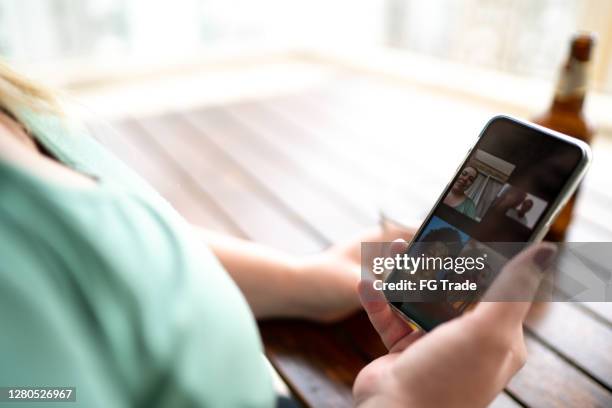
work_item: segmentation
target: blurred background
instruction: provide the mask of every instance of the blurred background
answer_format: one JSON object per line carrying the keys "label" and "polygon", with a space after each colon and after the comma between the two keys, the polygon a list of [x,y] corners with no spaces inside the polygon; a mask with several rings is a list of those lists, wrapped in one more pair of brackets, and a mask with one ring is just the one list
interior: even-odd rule
{"label": "blurred background", "polygon": [[315,0],[306,2],[297,0],[178,0],[171,2],[136,0],[1,0],[0,5],[0,52],[14,60],[26,63],[47,64],[67,63],[102,64],[101,68],[119,70],[132,64],[157,62],[161,66],[176,63],[176,59],[191,60],[212,48],[239,48],[244,52],[261,52],[271,48],[302,51],[336,46],[342,48],[387,47],[529,77],[551,78],[564,52],[562,45],[575,30],[588,28],[599,33],[599,56],[595,70],[594,85],[597,90],[612,92],[610,41],[609,28],[610,4],[604,0],[469,0],[465,1],[449,0],[418,1],[414,0]]}
{"label": "blurred background", "polygon": [[[609,30],[612,12],[612,4],[606,0],[433,0],[429,1],[407,0],[310,0],[176,0],[171,2],[138,0],[0,0],[0,54],[48,81],[81,90],[121,80],[173,74],[217,64],[283,56],[301,56],[303,61],[318,58],[410,75],[414,78],[431,81],[428,62],[435,61],[437,86],[446,86],[452,89],[463,86],[468,93],[521,106],[539,105],[548,97],[571,34],[577,30],[588,29],[598,34],[597,51],[590,78],[592,89],[598,94],[609,96],[612,91],[612,35]],[[474,87],[463,80],[471,74],[481,75],[483,70],[490,75]],[[596,97],[588,109],[603,117],[600,98]],[[520,79],[531,80],[518,90],[514,85]],[[504,83],[509,76],[515,81]]]}
{"label": "blurred background", "polygon": [[[597,36],[586,74],[588,89],[585,107],[572,115],[574,123],[593,123],[594,163],[581,189],[566,240],[612,242],[610,174],[612,167],[612,1],[608,0],[147,0],[0,0],[0,55],[27,74],[62,89],[75,106],[82,109],[95,137],[147,180],[192,223],[299,254],[313,253],[380,223],[382,214],[398,222],[419,225],[488,119],[499,112],[530,120],[549,109],[555,93],[572,86],[581,104],[583,89],[574,72],[565,70],[571,80],[556,86],[567,60],[570,40],[577,31],[588,30]],[[612,355],[604,353],[612,341],[612,303],[555,303],[532,312],[526,323],[529,361],[492,405],[497,407],[612,406]],[[260,323],[268,357],[305,406],[353,406],[350,387],[360,367],[385,351],[363,314],[332,327],[294,321]],[[582,129],[581,137],[589,139],[592,134]]]}

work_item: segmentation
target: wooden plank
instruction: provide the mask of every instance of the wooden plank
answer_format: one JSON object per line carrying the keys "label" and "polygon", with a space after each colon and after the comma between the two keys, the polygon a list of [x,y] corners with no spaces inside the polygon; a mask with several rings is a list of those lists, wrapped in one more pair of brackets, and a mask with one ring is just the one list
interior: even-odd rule
{"label": "wooden plank", "polygon": [[[376,223],[379,207],[373,198],[372,193],[355,173],[347,174],[337,171],[337,167],[343,164],[338,162],[336,152],[329,152],[312,141],[312,137],[308,134],[291,127],[288,132],[283,132],[283,127],[275,120],[269,120],[266,116],[262,115],[257,103],[247,103],[224,107],[224,111],[244,127],[248,128],[250,137],[271,152],[275,152],[275,156],[284,158],[299,168],[299,172],[307,174],[311,178],[311,182],[316,182],[319,190],[330,196],[350,214],[358,219],[370,222]],[[335,178],[330,178],[330,174],[335,174]]]}
{"label": "wooden plank", "polygon": [[[421,188],[421,194],[405,202],[406,206],[422,216],[426,213],[434,199],[444,186],[444,181],[427,167],[417,166],[418,172],[412,172],[412,165],[421,161],[422,154],[416,154],[409,161],[405,157],[405,151],[398,133],[385,135],[380,130],[376,133],[367,131],[365,127],[358,133],[346,129],[333,127],[333,123],[324,118],[307,116],[305,111],[293,107],[295,101],[286,99],[279,101],[258,103],[259,114],[276,123],[285,133],[301,131],[309,137],[318,150],[339,164],[337,168],[346,170],[366,186],[379,186],[377,190],[369,192],[375,197],[383,197],[388,191],[380,191],[381,186],[393,187],[397,192],[409,191],[411,185],[418,184]],[[454,166],[458,163],[459,157],[456,157]]]}
{"label": "wooden plank", "polygon": [[[333,183],[338,180],[336,184],[345,196],[350,198],[351,202],[363,205],[363,210],[371,213],[381,208],[381,204],[387,193],[392,193],[399,198],[402,193],[407,193],[406,188],[391,189],[380,192],[380,187],[389,185],[390,180],[399,179],[395,175],[400,171],[394,172],[381,162],[388,159],[374,148],[360,149],[357,139],[336,130],[324,127],[322,122],[315,126],[314,121],[304,120],[300,117],[294,117],[278,112],[277,106],[289,102],[276,100],[272,102],[242,105],[231,111],[236,117],[261,130],[268,142],[292,157],[307,154],[311,157],[316,156],[321,161],[327,162],[328,182]],[[431,202],[420,195],[414,198],[407,196],[402,201],[405,208],[412,214],[423,214]],[[420,176],[427,181],[430,175],[424,172]],[[372,186],[379,186],[377,190],[372,190]]]}
{"label": "wooden plank", "polygon": [[377,332],[373,329],[368,317],[365,313],[358,313],[337,325],[341,331],[341,335],[356,348],[366,363],[386,354],[387,350]]}
{"label": "wooden plank", "polygon": [[354,209],[348,202],[338,202],[326,194],[321,194],[319,184],[312,188],[316,180],[309,179],[294,162],[273,151],[267,150],[267,146],[259,142],[254,136],[252,130],[240,124],[220,109],[210,109],[195,115],[189,115],[185,117],[187,121],[200,131],[209,143],[213,144],[254,180],[283,206],[290,209],[292,213],[301,217],[316,231],[320,239],[334,242],[351,237],[364,228],[375,223],[373,219],[363,221],[347,212],[347,208]]}
{"label": "wooden plank", "polygon": [[279,370],[283,378],[287,380],[293,393],[308,406],[317,407],[352,407],[352,385],[356,374],[366,363],[352,353],[346,353],[345,345],[335,340],[335,332],[334,327],[310,323],[291,321],[274,321],[262,323],[262,335],[268,357]]}
{"label": "wooden plank", "polygon": [[112,127],[93,128],[93,136],[135,171],[155,189],[187,219],[195,225],[237,236],[243,236],[242,232],[196,185],[171,162],[160,156],[151,148],[147,135],[142,132],[134,122],[129,120],[115,123]]}
{"label": "wooden plank", "polygon": [[584,302],[579,304],[587,309],[591,312],[596,314],[599,318],[610,326],[612,323],[612,302]]}
{"label": "wooden plank", "polygon": [[586,179],[588,184],[608,206],[612,205],[612,192],[609,187],[609,176],[612,172],[612,139],[596,135],[591,146],[593,151],[593,160],[591,168]]}
{"label": "wooden plank", "polygon": [[[612,406],[612,394],[607,390],[581,373],[574,367],[558,357],[555,353],[533,339],[527,337],[526,342],[530,357],[525,367],[513,378],[508,387],[511,393],[519,398],[520,402],[528,406],[539,407],[599,407],[603,408]],[[558,374],[555,380],[549,374],[552,370]],[[539,358],[531,358],[536,355]]]}
{"label": "wooden plank", "polygon": [[252,180],[238,169],[213,145],[207,144],[205,139],[192,127],[174,117],[165,116],[140,121],[139,125],[150,135],[152,144],[178,164],[202,190],[224,209],[247,236],[254,237],[260,242],[295,253],[308,253],[320,250],[323,244],[314,241],[311,230],[306,232],[301,220],[271,200],[254,185]]}
{"label": "wooden plank", "polygon": [[500,393],[492,402],[489,406],[489,408],[516,408],[524,406],[512,398],[506,393]]}
{"label": "wooden plank", "polygon": [[612,352],[601,352],[612,348],[612,329],[599,321],[591,318],[580,309],[568,303],[556,302],[552,303],[535,304],[526,321],[526,326],[530,332],[536,335],[538,339],[566,357],[571,362],[609,389],[612,389]]}

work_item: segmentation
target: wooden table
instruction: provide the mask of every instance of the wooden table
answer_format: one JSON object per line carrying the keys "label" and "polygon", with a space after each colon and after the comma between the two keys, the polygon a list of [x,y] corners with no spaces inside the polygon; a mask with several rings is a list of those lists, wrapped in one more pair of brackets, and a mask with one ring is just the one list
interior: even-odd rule
{"label": "wooden table", "polygon": [[[130,118],[114,123],[117,133],[100,132],[97,137],[152,184],[189,220],[200,225],[302,254],[320,250],[377,223],[379,210],[392,195],[408,218],[422,219],[487,119],[494,113],[489,108],[441,94],[372,77],[345,75],[322,87],[299,94],[145,118]],[[554,303],[534,308],[525,325],[529,354],[527,363],[492,405],[496,407],[612,407],[612,303]],[[360,368],[386,351],[362,313],[340,323],[329,326],[299,321],[272,321],[259,323],[268,357],[296,395],[307,407],[351,407],[351,386]],[[612,192],[609,179],[612,150],[610,141],[602,138],[595,145],[595,163],[584,186],[570,239],[586,241],[612,241]]]}

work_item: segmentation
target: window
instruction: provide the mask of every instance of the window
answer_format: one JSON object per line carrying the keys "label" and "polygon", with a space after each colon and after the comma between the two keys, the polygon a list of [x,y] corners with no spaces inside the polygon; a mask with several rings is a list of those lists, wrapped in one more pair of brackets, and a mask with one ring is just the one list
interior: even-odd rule
{"label": "window", "polygon": [[259,50],[271,45],[293,50],[310,49],[329,45],[361,47],[392,47],[444,59],[530,77],[554,78],[565,53],[570,36],[574,31],[585,28],[597,32],[599,38],[593,75],[595,85],[598,90],[612,94],[612,5],[608,0],[312,0],[176,0],[170,1],[126,0],[0,0],[0,55],[23,63],[56,63],[75,59],[120,64],[126,61],[153,59],[167,62],[177,58],[188,58],[215,47],[220,48],[238,45],[245,50]]}

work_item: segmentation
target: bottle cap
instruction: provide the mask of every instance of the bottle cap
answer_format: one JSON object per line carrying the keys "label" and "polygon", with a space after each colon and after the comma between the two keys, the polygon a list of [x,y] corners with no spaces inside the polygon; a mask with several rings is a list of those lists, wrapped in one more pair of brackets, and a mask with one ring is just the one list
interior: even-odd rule
{"label": "bottle cap", "polygon": [[571,56],[579,61],[585,62],[590,60],[592,50],[595,44],[596,40],[595,35],[590,32],[581,32],[574,35],[571,42],[571,50],[570,52]]}

